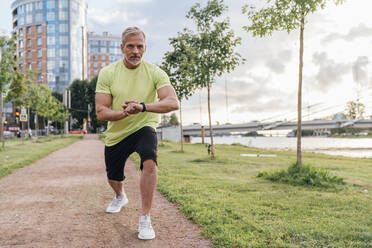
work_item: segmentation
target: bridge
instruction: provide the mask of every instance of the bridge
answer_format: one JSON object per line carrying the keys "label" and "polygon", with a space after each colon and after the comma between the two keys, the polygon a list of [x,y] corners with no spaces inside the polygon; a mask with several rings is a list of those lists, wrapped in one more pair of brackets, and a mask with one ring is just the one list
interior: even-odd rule
{"label": "bridge", "polygon": [[[249,132],[253,131],[276,130],[293,130],[297,129],[297,122],[285,122],[279,121],[277,122],[269,123],[253,122],[241,124],[235,124],[213,125],[212,128],[215,134],[229,134],[235,132]],[[321,130],[337,128],[372,128],[372,119],[368,119],[366,120],[363,119],[359,120],[322,120],[302,121],[302,130]],[[192,136],[201,134],[201,124],[194,124],[196,125],[184,126],[183,129],[183,134]],[[209,135],[209,126],[205,126],[205,135]]]}

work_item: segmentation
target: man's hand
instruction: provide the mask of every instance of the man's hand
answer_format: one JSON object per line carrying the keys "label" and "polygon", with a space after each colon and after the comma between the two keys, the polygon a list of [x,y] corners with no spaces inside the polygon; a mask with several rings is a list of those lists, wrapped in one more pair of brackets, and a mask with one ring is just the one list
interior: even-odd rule
{"label": "man's hand", "polygon": [[134,102],[129,102],[131,103],[125,104],[123,105],[124,111],[125,112],[131,115],[134,114],[136,114],[142,111],[143,108],[142,105]]}
{"label": "man's hand", "polygon": [[122,106],[123,109],[126,109],[130,103],[140,104],[139,103],[139,101],[135,99],[129,99],[131,100],[127,100]]}

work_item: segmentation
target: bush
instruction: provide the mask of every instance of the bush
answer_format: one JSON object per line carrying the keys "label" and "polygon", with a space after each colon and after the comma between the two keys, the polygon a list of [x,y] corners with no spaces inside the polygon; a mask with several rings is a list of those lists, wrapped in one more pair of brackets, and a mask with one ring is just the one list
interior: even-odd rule
{"label": "bush", "polygon": [[309,186],[327,188],[335,187],[337,185],[341,185],[345,184],[342,178],[335,176],[331,176],[327,170],[319,168],[315,168],[309,165],[304,165],[300,166],[297,164],[293,164],[286,170],[275,170],[260,172],[257,177],[261,177],[275,182],[280,182],[289,184],[294,185]]}

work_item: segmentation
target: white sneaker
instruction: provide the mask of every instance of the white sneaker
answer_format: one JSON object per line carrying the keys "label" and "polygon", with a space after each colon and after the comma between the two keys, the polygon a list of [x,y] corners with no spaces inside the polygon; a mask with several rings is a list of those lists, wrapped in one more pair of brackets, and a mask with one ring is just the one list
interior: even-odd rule
{"label": "white sneaker", "polygon": [[139,234],[138,233],[138,238],[144,240],[150,240],[155,238],[155,233],[152,227],[151,222],[150,216],[141,216],[139,220],[139,226],[138,230]]}
{"label": "white sneaker", "polygon": [[108,213],[116,213],[120,212],[121,208],[127,204],[128,204],[128,200],[125,193],[123,191],[123,195],[118,197],[115,196],[113,200],[107,208],[106,211]]}

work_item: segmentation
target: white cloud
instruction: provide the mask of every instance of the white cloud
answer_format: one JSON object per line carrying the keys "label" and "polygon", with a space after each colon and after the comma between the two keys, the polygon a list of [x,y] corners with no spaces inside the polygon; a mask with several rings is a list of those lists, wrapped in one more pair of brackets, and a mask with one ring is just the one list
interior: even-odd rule
{"label": "white cloud", "polygon": [[94,9],[89,9],[89,17],[91,20],[100,24],[106,25],[111,23],[120,22],[124,22],[128,21],[129,17],[129,14],[123,11],[117,11],[109,12],[105,12]]}
{"label": "white cloud", "polygon": [[352,41],[359,38],[371,37],[372,35],[372,27],[367,27],[365,24],[361,23],[359,25],[351,28],[347,34],[333,33],[328,34],[324,39],[323,37],[322,43],[326,44],[327,43],[331,42],[338,39],[342,39],[346,41]]}

